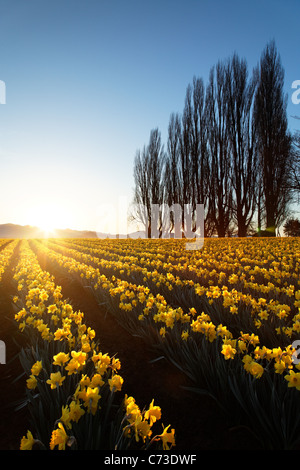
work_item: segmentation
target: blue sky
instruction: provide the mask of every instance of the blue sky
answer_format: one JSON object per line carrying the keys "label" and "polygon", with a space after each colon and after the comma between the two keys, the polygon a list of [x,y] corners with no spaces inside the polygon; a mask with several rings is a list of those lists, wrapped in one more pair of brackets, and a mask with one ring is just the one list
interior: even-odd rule
{"label": "blue sky", "polygon": [[[170,113],[182,111],[187,84],[196,76],[201,76],[207,82],[210,69],[220,59],[226,59],[234,52],[247,59],[250,72],[257,63],[267,42],[274,38],[285,69],[285,85],[288,96],[288,115],[300,115],[300,106],[292,103],[292,82],[300,79],[299,44],[299,0],[226,1],[186,0],[139,1],[135,0],[0,0],[0,79],[6,83],[6,104],[0,105],[0,196],[1,200],[0,223],[45,224],[47,218],[55,226],[98,230],[102,203],[112,203],[116,207],[121,196],[131,200],[133,189],[133,162],[136,150],[148,142],[150,130],[158,126],[165,144]],[[289,117],[291,131],[300,130],[300,120]]]}

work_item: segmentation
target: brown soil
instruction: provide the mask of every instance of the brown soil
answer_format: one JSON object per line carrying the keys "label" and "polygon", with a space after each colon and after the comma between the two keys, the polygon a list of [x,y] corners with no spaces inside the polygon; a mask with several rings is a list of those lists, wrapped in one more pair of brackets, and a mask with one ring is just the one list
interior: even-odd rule
{"label": "brown soil", "polygon": [[[42,267],[55,276],[56,284],[61,285],[64,298],[70,299],[74,309],[84,312],[86,324],[95,329],[96,337],[100,342],[101,350],[119,358],[122,364],[120,373],[124,379],[123,392],[133,396],[141,408],[148,406],[152,400],[162,408],[162,424],[174,426],[176,433],[176,451],[226,450],[253,449],[256,445],[247,431],[241,428],[234,432],[229,429],[224,419],[219,413],[213,401],[206,397],[201,397],[181,388],[190,384],[186,375],[164,359],[151,363],[155,356],[140,338],[134,337],[129,333],[107,312],[103,306],[99,306],[91,292],[76,281],[69,279],[63,271],[45,260],[39,258]],[[1,378],[0,403],[1,422],[0,427],[0,449],[18,449],[21,437],[27,431],[27,417],[26,410],[14,412],[13,402],[24,397],[25,381],[24,377],[13,385],[12,380],[22,372],[17,357],[10,364],[0,365]],[[22,340],[16,325],[12,320],[14,314],[10,298],[17,292],[11,281],[11,270],[16,260],[17,252],[0,285],[0,339],[5,341],[7,349],[7,363],[18,353],[19,347],[15,343],[14,339]]]}

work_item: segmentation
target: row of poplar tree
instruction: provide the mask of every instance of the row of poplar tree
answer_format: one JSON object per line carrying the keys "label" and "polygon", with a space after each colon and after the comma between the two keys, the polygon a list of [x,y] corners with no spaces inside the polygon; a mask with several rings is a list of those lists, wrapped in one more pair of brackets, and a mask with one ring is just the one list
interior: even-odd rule
{"label": "row of poplar tree", "polygon": [[[178,204],[182,207],[188,204],[195,216],[197,204],[204,204],[204,236],[230,236],[235,234],[241,237],[253,234],[275,235],[278,228],[288,216],[290,207],[300,191],[299,165],[300,141],[299,134],[292,135],[288,128],[287,109],[287,96],[284,92],[284,70],[274,41],[270,41],[262,52],[259,62],[250,75],[246,61],[235,54],[227,60],[220,61],[211,69],[207,86],[201,78],[194,77],[192,83],[187,86],[183,113],[171,113],[168,127],[167,146],[163,145],[159,128],[151,130],[149,143],[136,153],[134,164],[134,207],[143,206],[144,214],[135,209],[134,218],[145,223],[148,236],[151,236],[151,213],[153,203],[162,207]],[[174,225],[171,214],[170,232]]]}

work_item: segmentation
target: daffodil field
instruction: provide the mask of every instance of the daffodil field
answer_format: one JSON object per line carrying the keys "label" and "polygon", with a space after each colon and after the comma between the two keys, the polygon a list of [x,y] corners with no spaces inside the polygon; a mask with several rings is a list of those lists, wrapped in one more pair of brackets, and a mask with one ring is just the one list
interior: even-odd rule
{"label": "daffodil field", "polygon": [[16,309],[15,318],[22,333],[28,337],[28,347],[22,350],[21,359],[27,378],[27,399],[32,426],[21,440],[20,448],[94,449],[99,448],[123,449],[174,448],[176,431],[171,424],[160,424],[163,413],[155,399],[142,410],[133,396],[127,396],[118,404],[118,392],[126,388],[126,383],[122,378],[120,360],[101,351],[94,331],[85,322],[84,312],[74,310],[70,302],[63,295],[53,276],[41,268],[40,260],[45,260],[62,270],[68,279],[75,279],[91,291],[101,306],[105,304],[110,315],[131,334],[142,338],[157,359],[164,357],[186,375],[192,384],[189,388],[191,399],[198,394],[211,397],[230,426],[245,426],[252,434],[260,447],[270,449],[287,449],[300,448],[300,366],[297,355],[300,327],[300,241],[296,238],[205,239],[201,250],[186,250],[186,240],[76,239],[47,239],[12,241],[2,249],[0,240],[0,276],[16,246],[20,242],[18,262],[13,273],[16,292],[13,301]]}
{"label": "daffodil field", "polygon": [[15,316],[21,330],[28,335],[29,347],[22,350],[21,361],[27,376],[27,399],[31,415],[31,423],[34,429],[29,429],[26,436],[21,439],[20,448],[25,451],[36,447],[42,449],[106,449],[118,450],[132,448],[147,448],[158,443],[166,450],[170,448],[174,442],[174,430],[167,426],[154,435],[152,430],[153,424],[161,418],[161,409],[152,401],[147,409],[141,410],[132,396],[127,396],[117,410],[114,404],[116,394],[123,387],[123,379],[119,373],[121,366],[119,358],[111,357],[100,350],[93,330],[84,323],[84,313],[75,311],[62,295],[60,286],[56,285],[51,275],[41,269],[36,257],[25,239],[20,247],[20,259],[15,269],[14,278],[17,284],[17,294],[14,301],[19,310]]}

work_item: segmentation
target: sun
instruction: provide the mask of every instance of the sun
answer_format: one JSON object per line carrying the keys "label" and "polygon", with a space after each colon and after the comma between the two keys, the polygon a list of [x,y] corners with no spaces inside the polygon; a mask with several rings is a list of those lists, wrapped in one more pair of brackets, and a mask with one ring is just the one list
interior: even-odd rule
{"label": "sun", "polygon": [[37,221],[37,227],[43,231],[45,235],[50,236],[48,235],[54,234],[56,228],[51,220],[46,219],[42,219],[39,221]]}
{"label": "sun", "polygon": [[40,229],[44,234],[44,236],[48,237],[55,234],[55,230],[58,229],[65,228],[65,216],[64,212],[61,207],[54,204],[41,204],[30,208],[28,211],[26,219],[28,224],[36,227]]}

